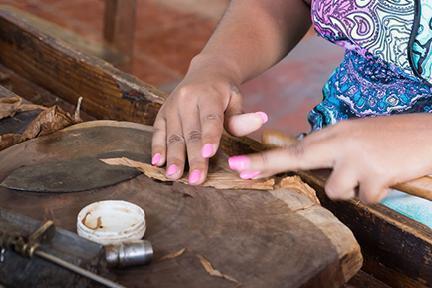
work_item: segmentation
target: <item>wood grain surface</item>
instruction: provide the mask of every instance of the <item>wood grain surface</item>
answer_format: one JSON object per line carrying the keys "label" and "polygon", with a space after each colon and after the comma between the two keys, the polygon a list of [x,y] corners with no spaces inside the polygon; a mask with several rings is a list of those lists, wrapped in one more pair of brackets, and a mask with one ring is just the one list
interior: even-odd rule
{"label": "wood grain surface", "polygon": [[[156,259],[186,247],[184,254],[175,258],[153,263],[149,266],[114,272],[117,280],[128,287],[143,285],[147,287],[178,287],[184,285],[188,287],[236,287],[236,283],[222,278],[209,276],[200,262],[198,255],[205,257],[215,269],[235,279],[245,287],[321,287],[323,282],[328,287],[337,287],[349,280],[360,268],[362,261],[359,247],[351,232],[329,212],[298,190],[281,188],[270,191],[219,189],[204,187],[194,187],[179,183],[160,183],[143,175],[133,179],[110,187],[83,192],[50,195],[16,191],[0,188],[0,207],[10,209],[38,219],[51,218],[60,226],[75,232],[76,216],[81,208],[95,201],[111,199],[127,200],[142,206],[146,212],[148,230],[145,235],[154,245]],[[130,152],[142,151],[150,161],[149,153],[151,129],[142,125],[107,121],[97,121],[79,124],[60,132],[28,141],[20,145],[16,145],[0,152],[0,181],[15,168],[25,165],[45,162],[51,159],[66,159],[108,151],[118,151],[127,146]]]}

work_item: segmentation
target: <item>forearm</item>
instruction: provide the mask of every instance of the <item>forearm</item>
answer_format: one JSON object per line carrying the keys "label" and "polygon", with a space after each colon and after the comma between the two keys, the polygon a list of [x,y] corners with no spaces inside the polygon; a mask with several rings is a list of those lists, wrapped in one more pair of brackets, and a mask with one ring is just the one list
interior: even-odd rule
{"label": "forearm", "polygon": [[233,0],[215,32],[201,53],[195,57],[191,64],[189,72],[206,70],[211,73],[223,73],[239,84],[258,75],[282,59],[298,42],[306,32],[310,25],[309,8],[302,0],[274,0],[270,1],[260,0]]}

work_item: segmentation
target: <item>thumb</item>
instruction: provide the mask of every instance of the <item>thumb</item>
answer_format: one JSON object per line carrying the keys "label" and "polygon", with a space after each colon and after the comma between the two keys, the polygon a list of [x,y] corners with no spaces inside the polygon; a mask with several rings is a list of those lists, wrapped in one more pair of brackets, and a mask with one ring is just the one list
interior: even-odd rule
{"label": "thumb", "polygon": [[225,112],[225,128],[231,135],[239,137],[247,135],[259,129],[268,121],[268,117],[265,112],[243,113],[242,108],[242,97],[239,91],[236,87],[233,87],[231,94],[230,101]]}
{"label": "thumb", "polygon": [[249,113],[234,115],[228,118],[226,127],[228,132],[233,135],[238,137],[247,135],[259,129],[268,121],[268,117],[266,113],[262,112],[258,112],[254,113]]}

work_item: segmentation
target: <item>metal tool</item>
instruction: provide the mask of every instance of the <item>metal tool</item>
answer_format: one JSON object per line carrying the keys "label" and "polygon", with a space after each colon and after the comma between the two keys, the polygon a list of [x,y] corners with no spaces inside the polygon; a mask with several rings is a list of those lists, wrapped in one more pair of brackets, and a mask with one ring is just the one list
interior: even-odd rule
{"label": "metal tool", "polygon": [[[41,250],[40,247],[41,242],[48,239],[53,235],[55,230],[54,223],[50,220],[45,222],[26,239],[23,236],[19,235],[0,231],[0,245],[1,251],[8,249],[12,249],[17,253],[30,258],[36,255],[37,256],[71,271],[101,284],[107,287],[118,288],[123,288],[123,286],[100,276],[82,268],[57,257]],[[5,262],[4,256],[0,256],[4,260]],[[4,255],[4,252],[0,254]]]}
{"label": "metal tool", "polygon": [[73,159],[49,161],[44,163],[38,163],[20,167],[11,172],[3,181],[0,185],[7,188],[20,191],[28,191],[49,193],[50,192],[59,193],[78,192],[110,186],[133,178],[142,173],[136,169],[128,167],[108,165],[99,160],[105,158],[128,157],[141,161],[145,160],[146,155],[122,151],[114,151],[85,157],[81,157]]}
{"label": "metal tool", "polygon": [[146,240],[137,240],[115,245],[109,245],[105,246],[105,253],[107,262],[109,266],[114,267],[125,267],[143,265],[150,263],[152,259],[153,255],[153,251],[152,246],[150,242]]}

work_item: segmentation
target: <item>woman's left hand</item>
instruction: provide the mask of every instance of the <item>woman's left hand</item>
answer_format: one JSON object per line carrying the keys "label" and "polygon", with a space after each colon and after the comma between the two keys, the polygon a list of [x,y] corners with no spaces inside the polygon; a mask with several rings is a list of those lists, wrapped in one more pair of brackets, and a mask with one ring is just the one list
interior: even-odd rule
{"label": "woman's left hand", "polygon": [[387,193],[388,188],[393,185],[411,180],[432,173],[432,115],[426,114],[407,114],[403,115],[347,120],[313,133],[306,137],[302,141],[287,147],[250,155],[230,157],[229,162],[231,169],[238,171],[243,179],[262,178],[286,171],[305,170],[324,168],[334,168],[325,186],[325,190],[328,196],[333,199],[348,199],[355,196],[355,189],[359,185],[359,197],[363,202],[370,203],[379,202]]}

